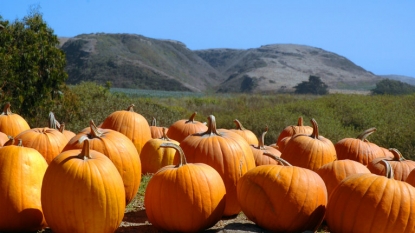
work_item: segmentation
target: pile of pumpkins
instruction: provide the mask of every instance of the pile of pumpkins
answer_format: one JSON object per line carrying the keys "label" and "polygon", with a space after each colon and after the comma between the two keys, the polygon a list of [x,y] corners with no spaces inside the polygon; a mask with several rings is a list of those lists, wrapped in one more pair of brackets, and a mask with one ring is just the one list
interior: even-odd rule
{"label": "pile of pumpkins", "polygon": [[11,232],[34,231],[49,228],[54,232],[115,232],[124,217],[125,208],[135,196],[140,185],[142,174],[153,174],[145,190],[144,204],[148,219],[153,226],[161,230],[175,232],[200,232],[213,226],[224,217],[232,217],[242,212],[258,226],[271,232],[293,232],[316,231],[324,220],[331,232],[414,232],[415,226],[415,162],[404,158],[396,148],[386,149],[367,140],[368,136],[375,132],[376,128],[367,129],[355,138],[345,138],[335,143],[320,135],[316,119],[311,119],[311,126],[303,125],[303,118],[299,117],[297,124],[288,126],[281,131],[274,144],[265,146],[264,140],[268,127],[259,138],[235,119],[236,129],[217,129],[215,116],[210,115],[204,123],[195,120],[196,112],[187,119],[178,120],[167,128],[158,126],[154,117],[150,126],[145,118],[134,110],[132,105],[126,109],[113,112],[98,126],[91,120],[89,126],[77,133],[65,130],[65,125],[56,120],[53,113],[49,113],[49,125],[42,128],[31,128],[22,117],[11,112],[8,102],[0,116],[0,231]]}

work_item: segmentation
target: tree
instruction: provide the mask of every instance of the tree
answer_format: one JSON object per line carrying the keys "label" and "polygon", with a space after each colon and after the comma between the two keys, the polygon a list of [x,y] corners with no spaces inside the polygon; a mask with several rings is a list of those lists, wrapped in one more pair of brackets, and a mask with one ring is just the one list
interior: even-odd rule
{"label": "tree", "polygon": [[377,83],[375,88],[371,90],[371,91],[373,95],[386,95],[384,94],[393,95],[399,95],[410,94],[415,93],[415,86],[409,85],[411,84],[404,83],[400,81],[388,79],[384,79]]}
{"label": "tree", "polygon": [[29,14],[21,20],[15,20],[14,22],[4,21],[0,15],[0,24],[3,28],[0,32],[0,99],[1,103],[10,102],[14,110],[29,120],[40,113],[39,111],[50,112],[49,108],[54,105],[65,88],[65,81],[68,76],[64,69],[66,65],[66,61],[65,54],[58,47],[59,41],[53,30],[44,21],[41,13],[36,9],[32,8]]}
{"label": "tree", "polygon": [[325,83],[321,81],[320,77],[311,75],[309,77],[309,81],[304,81],[295,86],[294,86],[296,95],[297,94],[306,94],[323,95],[328,94],[328,87]]}

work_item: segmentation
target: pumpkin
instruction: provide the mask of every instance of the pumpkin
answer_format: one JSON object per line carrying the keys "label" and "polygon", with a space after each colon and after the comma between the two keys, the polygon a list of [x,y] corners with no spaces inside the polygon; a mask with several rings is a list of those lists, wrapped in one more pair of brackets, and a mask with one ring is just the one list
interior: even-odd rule
{"label": "pumpkin", "polygon": [[0,147],[2,146],[9,140],[9,136],[2,132],[0,132]]}
{"label": "pumpkin", "polygon": [[6,103],[3,110],[2,114],[0,116],[0,132],[2,132],[9,136],[15,137],[16,136],[20,133],[31,128],[24,118],[17,114],[11,112],[10,107],[10,103]]}
{"label": "pumpkin", "polygon": [[258,140],[258,146],[251,145],[251,148],[253,153],[256,166],[268,164],[278,164],[278,162],[274,159],[266,155],[263,154],[265,153],[270,153],[275,155],[279,157],[282,153],[277,149],[273,147],[264,145],[264,138],[268,131],[268,127],[266,127],[260,138]]}
{"label": "pumpkin", "polygon": [[145,209],[148,219],[156,228],[171,232],[200,232],[216,224],[222,217],[225,206],[225,199],[226,191],[224,183],[218,172],[209,165],[201,163],[187,163],[185,155],[178,144],[171,143],[164,143],[159,146],[165,149],[165,147],[177,150],[180,157],[180,161],[177,166],[171,165],[165,166],[152,176],[147,186],[144,199]]}
{"label": "pumpkin", "polygon": [[405,180],[405,182],[406,182],[412,185],[413,186],[415,186],[415,169],[412,169],[411,171]]}
{"label": "pumpkin", "polygon": [[123,181],[117,169],[108,157],[97,151],[90,149],[88,139],[82,138],[84,148],[65,151],[58,155],[49,165],[44,176],[43,183],[41,190],[41,201],[46,221],[53,232],[89,232],[112,233],[116,230],[122,221],[126,205]]}
{"label": "pumpkin", "polygon": [[179,142],[179,143],[189,135],[196,133],[202,132],[206,131],[208,127],[203,123],[195,120],[195,115],[196,117],[197,112],[194,112],[190,117],[189,119],[182,119],[177,121],[170,125],[167,132],[167,136],[170,138],[175,140]]}
{"label": "pumpkin", "polygon": [[292,165],[310,169],[315,171],[325,164],[332,162],[336,159],[336,152],[333,143],[328,139],[324,137],[319,135],[318,125],[314,118],[310,120],[313,126],[313,131],[311,135],[305,134],[296,134],[291,138],[289,143],[286,145],[281,154],[281,158],[282,158],[292,164]]}
{"label": "pumpkin", "polygon": [[60,123],[57,121],[53,112],[50,112],[49,115],[49,128],[56,129],[60,132],[65,135],[69,142],[69,140],[76,135],[74,132],[67,130],[65,130],[65,125],[64,123]]}
{"label": "pumpkin", "polygon": [[0,232],[27,232],[41,230],[47,226],[43,213],[41,202],[41,191],[42,181],[48,165],[42,155],[35,149],[22,146],[21,139],[17,145],[13,145],[13,142],[8,143],[9,145],[0,148]]}
{"label": "pumpkin", "polygon": [[[389,150],[393,155],[394,157],[392,159],[384,157],[385,158],[376,158],[371,161],[367,166],[368,169],[374,174],[385,176],[386,172],[386,167],[384,161],[385,162],[389,163],[393,170],[394,174],[394,179],[396,180],[405,181],[407,178],[409,174],[415,167],[415,161],[410,160],[406,160],[399,151],[395,148],[390,148]],[[383,159],[384,162],[382,162]]]}
{"label": "pumpkin", "polygon": [[377,145],[366,140],[367,137],[376,131],[376,128],[369,128],[363,132],[355,138],[345,138],[340,140],[334,145],[336,150],[338,160],[348,159],[356,161],[361,163],[367,166],[370,161],[376,158],[382,158],[386,155],[381,148]]}
{"label": "pumpkin", "polygon": [[338,184],[347,177],[354,174],[363,173],[371,173],[367,167],[360,163],[356,161],[345,159],[347,160],[336,160],[332,162],[326,164],[322,166],[316,171],[324,181],[326,186],[328,195],[329,197]]}
{"label": "pumpkin", "polygon": [[249,145],[258,145],[259,142],[257,137],[252,131],[247,129],[243,127],[242,123],[237,119],[235,119],[234,122],[236,126],[236,129],[229,129],[232,131],[239,134],[240,135],[247,141]]}
{"label": "pumpkin", "polygon": [[142,151],[140,155],[142,169],[142,173],[144,174],[157,172],[159,169],[165,166],[174,164],[174,160],[176,153],[176,149],[168,147],[161,147],[162,144],[169,142],[178,145],[180,143],[167,137],[166,133],[166,128],[163,128],[163,137],[156,139],[149,139],[143,147]]}
{"label": "pumpkin", "polygon": [[303,122],[303,117],[299,116],[301,117],[298,118],[297,125],[290,125],[285,127],[280,133],[277,139],[276,144],[279,145],[279,143],[282,139],[286,137],[290,137],[297,133],[304,134],[311,134],[313,131],[313,127],[304,125]]}
{"label": "pumpkin", "polygon": [[82,149],[83,145],[78,141],[85,136],[89,138],[90,149],[100,152],[108,157],[116,167],[122,178],[125,190],[125,194],[126,204],[130,203],[135,196],[141,183],[141,164],[140,157],[132,141],[120,132],[114,130],[108,129],[97,128],[93,120],[90,120],[90,127],[83,130],[70,140],[63,150],[64,151],[76,149]]}
{"label": "pumpkin", "polygon": [[154,117],[153,116],[152,121],[150,126],[151,138],[155,139],[156,137],[157,139],[163,137],[163,130],[166,130],[166,133],[168,129],[164,127],[157,126],[156,118]]}
{"label": "pumpkin", "polygon": [[409,184],[404,182],[392,179],[394,173],[389,165],[388,170],[387,177],[373,174],[362,173],[351,175],[343,180],[334,190],[328,202],[326,214],[326,222],[331,232],[375,233],[380,232],[392,232],[396,233],[407,232],[407,233],[414,232],[415,226],[415,218],[413,218],[415,211],[415,188]]}
{"label": "pumpkin", "polygon": [[277,145],[280,151],[283,151],[285,147],[288,143],[292,137],[293,136],[289,136],[282,138],[278,143]]}
{"label": "pumpkin", "polygon": [[274,158],[289,166],[275,165],[264,165],[255,167],[242,176],[237,185],[237,199],[245,216],[259,226],[271,232],[294,232],[315,231],[323,221],[327,203],[327,191],[323,180],[318,174],[311,170],[291,165],[282,159],[274,156]]}
{"label": "pumpkin", "polygon": [[48,164],[59,154],[60,154],[68,141],[68,139],[59,131],[55,129],[46,127],[42,128],[33,128],[22,132],[15,137],[16,144],[18,140],[22,140],[23,146],[28,147],[35,149],[40,152],[43,156]]}
{"label": "pumpkin", "polygon": [[100,127],[104,129],[111,129],[119,132],[127,136],[134,144],[136,148],[138,153],[140,154],[142,148],[147,141],[151,139],[151,134],[149,125],[147,121],[141,114],[134,112],[134,104],[131,104],[126,110],[116,111],[112,113],[106,118],[105,118]]}
{"label": "pumpkin", "polygon": [[243,137],[229,130],[223,129],[220,130],[216,128],[216,118],[211,114],[208,118],[207,131],[190,135],[183,140],[180,145],[186,155],[188,163],[204,163],[213,167],[221,176],[224,182],[226,189],[226,205],[224,213],[224,216],[232,216],[238,214],[241,209],[236,199],[236,185],[238,181],[246,172],[255,167],[255,161],[250,146]]}

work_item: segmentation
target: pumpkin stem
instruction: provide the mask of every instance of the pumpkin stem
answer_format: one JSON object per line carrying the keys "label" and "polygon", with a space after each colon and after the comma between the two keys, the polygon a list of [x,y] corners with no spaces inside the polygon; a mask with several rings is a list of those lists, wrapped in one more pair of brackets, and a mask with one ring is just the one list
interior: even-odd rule
{"label": "pumpkin stem", "polygon": [[395,148],[389,148],[389,150],[393,155],[394,156],[393,161],[404,161],[406,160],[399,151]]}
{"label": "pumpkin stem", "polygon": [[85,135],[80,138],[79,138],[78,142],[80,143],[84,143],[83,146],[81,153],[78,156],[78,158],[85,160],[90,159],[92,159],[90,152],[90,142],[87,136],[86,137]]}
{"label": "pumpkin stem", "polygon": [[389,162],[385,159],[382,159],[384,160],[380,160],[385,164],[386,169],[386,173],[385,176],[390,179],[393,179],[394,178],[394,174],[393,169]]}
{"label": "pumpkin stem", "polygon": [[374,127],[370,128],[366,130],[356,137],[356,138],[361,140],[364,141],[365,141],[368,136],[376,131],[376,129],[377,128]]}
{"label": "pumpkin stem", "polygon": [[136,105],[132,104],[131,105],[127,107],[126,111],[134,112],[134,111],[133,107]]}
{"label": "pumpkin stem", "polygon": [[303,126],[303,118],[301,115],[298,119],[297,127],[298,126]]}
{"label": "pumpkin stem", "polygon": [[236,129],[241,130],[245,130],[245,129],[242,124],[238,119],[235,119],[234,122],[236,125]]}
{"label": "pumpkin stem", "polygon": [[11,104],[9,103],[11,102],[7,102],[4,107],[3,111],[1,115],[12,115],[12,113],[10,109]]}
{"label": "pumpkin stem", "polygon": [[258,145],[257,149],[265,150],[264,140],[265,136],[266,135],[268,130],[268,126],[267,125],[264,131],[261,136],[261,137],[258,138]]}
{"label": "pumpkin stem", "polygon": [[90,134],[91,138],[98,138],[102,137],[103,134],[98,128],[95,124],[93,120],[91,118],[90,123]]}
{"label": "pumpkin stem", "polygon": [[13,145],[15,141],[14,137],[13,137],[9,135],[8,138],[10,139],[8,141],[4,143],[3,147],[6,146]]}
{"label": "pumpkin stem", "polygon": [[153,117],[152,118],[151,126],[156,126],[156,119],[157,118]]}
{"label": "pumpkin stem", "polygon": [[57,129],[62,133],[63,133],[65,129],[65,124],[63,121],[60,125],[61,126]]}
{"label": "pumpkin stem", "polygon": [[58,121],[57,121],[53,112],[50,112],[49,115],[49,128],[55,129],[59,129],[60,127],[60,125]]}
{"label": "pumpkin stem", "polygon": [[283,159],[271,153],[267,152],[264,151],[263,154],[264,155],[268,156],[272,158],[278,162],[283,166],[293,166],[290,163]]}
{"label": "pumpkin stem", "polygon": [[197,112],[194,112],[190,117],[185,123],[189,123],[189,122],[193,123],[194,121],[195,115],[196,117]]}
{"label": "pumpkin stem", "polygon": [[208,124],[207,122],[208,130],[204,133],[203,134],[217,135],[220,136],[222,135],[217,131],[216,124],[215,116],[214,115],[210,115],[207,119],[208,119]]}
{"label": "pumpkin stem", "polygon": [[313,131],[311,135],[312,138],[316,139],[320,138],[319,137],[318,125],[315,119],[313,118],[312,117],[311,122],[313,127]]}
{"label": "pumpkin stem", "polygon": [[160,147],[173,148],[179,153],[180,159],[178,166],[177,164],[176,167],[177,168],[178,168],[182,166],[187,164],[186,158],[184,152],[180,146],[173,143],[166,142],[168,143],[162,143],[160,146]]}
{"label": "pumpkin stem", "polygon": [[160,139],[168,141],[170,141],[170,139],[166,134],[167,129],[168,128],[164,127],[162,129],[162,137]]}

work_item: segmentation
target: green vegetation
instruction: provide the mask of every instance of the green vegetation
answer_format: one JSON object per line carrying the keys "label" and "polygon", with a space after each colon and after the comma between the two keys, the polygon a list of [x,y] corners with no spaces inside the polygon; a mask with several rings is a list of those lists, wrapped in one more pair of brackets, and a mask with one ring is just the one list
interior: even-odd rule
{"label": "green vegetation", "polygon": [[324,95],[328,94],[328,87],[325,83],[321,81],[320,77],[311,75],[309,77],[309,81],[304,81],[295,86],[294,86],[296,95],[297,94],[309,94],[320,95]]}
{"label": "green vegetation", "polygon": [[42,15],[36,8],[32,8],[29,15],[20,20],[15,20],[14,22],[4,21],[0,15],[0,24],[4,26],[0,33],[0,102],[10,102],[14,109],[18,109],[21,114],[25,115],[28,121],[33,123],[35,115],[45,111],[52,106],[60,104],[61,94],[65,89],[65,82],[67,75],[64,69],[66,64],[65,55],[57,46],[59,42],[57,37],[44,21]]}
{"label": "green vegetation", "polygon": [[403,95],[415,93],[415,86],[414,86],[400,81],[388,79],[384,79],[376,84],[376,87],[372,90],[372,94],[378,94],[385,95],[383,94],[394,95]]}

